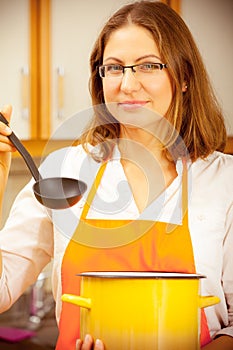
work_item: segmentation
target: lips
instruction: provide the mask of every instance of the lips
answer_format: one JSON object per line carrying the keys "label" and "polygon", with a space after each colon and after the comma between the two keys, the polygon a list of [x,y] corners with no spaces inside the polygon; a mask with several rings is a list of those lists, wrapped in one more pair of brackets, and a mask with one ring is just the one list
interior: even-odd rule
{"label": "lips", "polygon": [[124,109],[127,110],[131,110],[138,109],[144,107],[147,103],[147,101],[140,101],[136,100],[132,100],[130,101],[124,101],[119,103],[118,105]]}

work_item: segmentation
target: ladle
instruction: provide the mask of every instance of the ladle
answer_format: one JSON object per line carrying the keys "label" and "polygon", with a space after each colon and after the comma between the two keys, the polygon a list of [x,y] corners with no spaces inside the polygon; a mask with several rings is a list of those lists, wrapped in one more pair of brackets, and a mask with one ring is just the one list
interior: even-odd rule
{"label": "ladle", "polygon": [[[13,131],[8,137],[9,139],[21,155],[25,161],[30,171],[36,182],[33,186],[34,195],[41,204],[49,208],[54,209],[65,209],[72,206],[78,202],[87,188],[87,184],[82,181],[72,178],[60,177],[42,178],[36,165],[34,161],[29,153],[20,141]],[[0,119],[4,124],[9,125],[7,120],[0,111]]]}

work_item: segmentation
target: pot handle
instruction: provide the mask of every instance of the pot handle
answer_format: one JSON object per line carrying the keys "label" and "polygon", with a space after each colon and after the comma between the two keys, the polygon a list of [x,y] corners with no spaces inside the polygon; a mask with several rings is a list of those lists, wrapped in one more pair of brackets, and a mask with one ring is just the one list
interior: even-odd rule
{"label": "pot handle", "polygon": [[[91,300],[90,298],[86,298],[70,294],[63,294],[61,298],[62,301],[68,302],[84,308],[91,309]],[[220,300],[218,297],[214,296],[199,296],[198,299],[198,305],[201,309],[202,308],[214,305],[220,302]]]}
{"label": "pot handle", "polygon": [[217,304],[221,301],[220,300],[218,297],[214,296],[199,296],[198,299],[199,297],[198,304],[199,308],[203,308]]}
{"label": "pot handle", "polygon": [[79,296],[78,296],[71,294],[63,294],[61,298],[62,301],[68,302],[76,305],[82,307],[89,309],[91,309],[91,300],[90,298],[86,298]]}

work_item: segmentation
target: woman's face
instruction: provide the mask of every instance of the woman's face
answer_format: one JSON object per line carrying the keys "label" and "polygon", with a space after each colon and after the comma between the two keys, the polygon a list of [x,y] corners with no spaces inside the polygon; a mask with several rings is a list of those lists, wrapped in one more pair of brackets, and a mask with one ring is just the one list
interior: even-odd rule
{"label": "woman's face", "polygon": [[[134,115],[139,115],[140,111],[147,109],[161,116],[165,115],[170,105],[172,98],[172,88],[168,73],[168,69],[165,68],[161,70],[159,69],[152,73],[142,72],[133,73],[131,69],[125,69],[123,76],[111,76],[103,78],[103,91],[106,104],[110,104],[108,108],[115,118],[124,123],[119,114],[128,115],[133,120]],[[103,65],[118,64],[125,66],[137,64],[152,63],[167,63],[161,61],[158,48],[153,38],[151,33],[142,27],[131,24],[114,31],[110,36],[105,48],[103,56]],[[115,107],[110,107],[113,102]]]}

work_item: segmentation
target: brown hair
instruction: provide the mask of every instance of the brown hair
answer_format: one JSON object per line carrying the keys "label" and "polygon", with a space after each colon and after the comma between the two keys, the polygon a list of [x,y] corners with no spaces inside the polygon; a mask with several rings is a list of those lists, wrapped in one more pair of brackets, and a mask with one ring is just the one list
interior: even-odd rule
{"label": "brown hair", "polygon": [[[179,15],[168,6],[158,1],[138,1],[123,7],[111,17],[102,30],[93,48],[90,59],[91,74],[90,83],[90,90],[95,116],[80,140],[85,148],[86,142],[93,145],[100,144],[102,155],[105,159],[110,156],[112,147],[111,140],[119,139],[120,128],[114,117],[105,109],[95,109],[97,105],[104,104],[104,99],[102,81],[98,73],[97,67],[102,64],[103,55],[106,44],[112,32],[131,23],[141,26],[151,32],[160,52],[161,58],[168,66],[169,73],[173,88],[173,98],[166,116],[167,120],[171,123],[186,145],[190,157],[193,161],[200,157],[204,158],[215,150],[223,151],[226,143],[226,131],[222,114],[209,80],[202,58],[190,32],[187,26]],[[188,91],[182,93],[182,87],[185,82]],[[177,140],[173,140],[173,146],[177,144]]]}

